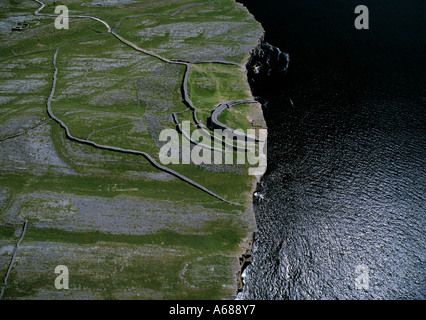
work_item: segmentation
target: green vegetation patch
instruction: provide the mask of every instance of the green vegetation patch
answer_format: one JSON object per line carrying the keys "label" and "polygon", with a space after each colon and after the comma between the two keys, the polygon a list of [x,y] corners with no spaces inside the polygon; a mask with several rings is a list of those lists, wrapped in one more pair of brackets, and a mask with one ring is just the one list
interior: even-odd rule
{"label": "green vegetation patch", "polygon": [[199,65],[194,65],[191,69],[188,88],[190,94],[190,98],[194,105],[200,110],[197,114],[202,122],[207,123],[207,117],[211,116],[211,112],[219,103],[237,100],[243,100],[250,99],[249,93],[250,89],[247,81],[246,74],[240,67],[231,65],[209,64],[201,64]]}
{"label": "green vegetation patch", "polygon": [[[169,174],[155,168],[142,156],[103,150],[67,139],[63,128],[47,116],[46,103],[52,89],[53,57],[57,47],[57,81],[51,111],[69,127],[73,136],[100,144],[147,152],[156,160],[162,145],[158,137],[162,129],[175,129],[172,114],[186,109],[181,92],[185,66],[165,62],[137,51],[106,32],[104,24],[87,18],[70,18],[69,30],[56,30],[53,17],[34,16],[39,4],[28,0],[17,3],[1,0],[0,27],[0,141],[0,159],[0,274],[4,275],[24,222],[28,219],[28,228],[12,269],[5,292],[6,299],[216,299],[235,294],[237,258],[242,240],[253,230],[254,218],[250,210],[250,195],[254,178],[248,175],[246,165],[173,165],[169,167],[222,197],[239,205],[228,204]],[[213,109],[221,102],[250,98],[249,89],[243,64],[264,31],[243,6],[231,0],[215,2],[200,0],[154,1],[117,0],[112,7],[105,1],[64,0],[55,3],[67,5],[71,14],[90,15],[104,19],[121,36],[143,48],[170,59],[212,63],[194,64],[190,74],[188,88],[191,101],[199,109],[198,118],[204,123]],[[231,127],[248,128],[244,117],[250,112],[244,105],[223,113],[219,119]],[[70,290],[56,290],[54,268],[62,263],[70,269]],[[179,121],[188,120],[195,129],[192,112],[186,112],[178,115]],[[21,32],[10,30],[14,24],[24,21],[30,26]],[[55,1],[45,1],[47,5],[41,13],[53,14]],[[219,64],[215,61],[236,62],[242,66]]]}

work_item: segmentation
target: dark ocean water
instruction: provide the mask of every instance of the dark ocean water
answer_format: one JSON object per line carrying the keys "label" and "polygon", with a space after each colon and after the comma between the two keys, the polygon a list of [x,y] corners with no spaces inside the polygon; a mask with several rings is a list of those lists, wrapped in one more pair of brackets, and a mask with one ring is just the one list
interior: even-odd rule
{"label": "dark ocean water", "polygon": [[[268,169],[259,188],[265,195],[265,200],[256,202],[256,217],[258,226],[253,255],[253,263],[246,271],[246,284],[239,298],[246,299],[426,299],[426,247],[425,243],[426,221],[426,124],[425,120],[426,102],[425,81],[426,77],[425,50],[426,32],[425,1],[365,0],[361,2],[349,0],[262,0],[241,0],[266,30],[266,41],[291,55],[288,72],[280,72],[283,57],[264,45],[264,56],[255,57],[251,64],[262,67],[258,75],[249,67],[252,90],[264,106],[264,113],[269,128],[268,151]],[[367,5],[370,12],[370,30],[358,30],[354,28],[355,8],[359,4]]]}

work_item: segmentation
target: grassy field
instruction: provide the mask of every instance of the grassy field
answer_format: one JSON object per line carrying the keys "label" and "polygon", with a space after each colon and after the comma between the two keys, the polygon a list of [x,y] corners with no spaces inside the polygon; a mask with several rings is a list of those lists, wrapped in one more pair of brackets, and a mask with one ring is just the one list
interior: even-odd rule
{"label": "grassy field", "polygon": [[[0,0],[0,38],[0,270],[0,278],[2,283],[14,248],[19,239],[24,221],[28,221],[28,226],[4,291],[4,299],[217,299],[235,296],[238,260],[255,225],[251,204],[251,194],[254,181],[244,165],[172,165],[168,166],[226,199],[240,205],[230,205],[154,167],[144,157],[103,150],[68,140],[64,131],[46,112],[46,101],[52,87],[53,55],[60,45],[57,61],[58,73],[56,90],[52,103],[52,112],[68,126],[73,136],[100,144],[145,152],[157,159],[162,144],[159,140],[160,130],[176,128],[171,113],[186,110],[180,93],[185,67],[166,63],[130,48],[106,32],[104,25],[90,19],[70,18],[70,30],[55,30],[54,18],[33,15],[39,5],[33,1],[12,2]],[[188,85],[191,101],[200,109],[199,118],[204,122],[219,102],[249,98],[244,62],[262,34],[262,28],[241,5],[229,0],[213,3],[201,0],[161,1],[116,1],[115,6],[97,6],[98,2],[68,1],[55,2],[67,5],[71,14],[96,16],[115,26],[118,34],[140,46],[168,58],[192,61],[237,61],[241,66],[223,65],[215,63],[195,64],[192,68]],[[244,129],[249,127],[250,106],[241,105],[222,114],[220,120],[231,126]],[[70,290],[57,290],[54,286],[55,266],[67,265],[70,271]],[[21,21],[29,22],[29,28],[19,32],[11,32],[12,25]],[[48,5],[41,13],[54,13],[53,1],[45,1]],[[179,121],[193,120],[190,111],[179,115]]]}

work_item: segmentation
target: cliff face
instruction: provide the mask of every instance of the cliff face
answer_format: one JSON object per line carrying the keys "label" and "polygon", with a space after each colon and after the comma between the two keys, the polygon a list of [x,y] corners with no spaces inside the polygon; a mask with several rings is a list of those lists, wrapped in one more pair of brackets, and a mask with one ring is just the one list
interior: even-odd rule
{"label": "cliff face", "polygon": [[[56,30],[53,17],[43,16],[53,12],[52,3],[46,2],[39,15],[33,14],[44,2],[26,1],[13,8],[4,1],[5,23],[1,25],[0,63],[2,96],[0,100],[0,217],[0,274],[3,279],[8,274],[3,299],[84,299],[204,299],[233,297],[237,290],[239,264],[238,257],[248,248],[255,225],[251,194],[258,179],[247,174],[248,165],[183,164],[162,166],[159,157],[161,132],[188,121],[192,130],[205,123],[212,110],[220,103],[253,98],[248,84],[246,64],[263,34],[262,28],[243,6],[231,0],[218,3],[184,0],[180,1],[117,2],[113,7],[107,2],[67,1],[70,12],[69,30]],[[226,111],[221,120],[236,129],[266,128],[259,103],[240,104]],[[58,290],[54,284],[58,264],[68,266],[70,281],[68,290]],[[29,27],[20,32],[12,31],[13,24],[27,22]],[[13,250],[22,236],[22,240],[13,259]],[[88,18],[77,18],[72,15],[84,15]],[[27,221],[23,236],[21,227]]]}

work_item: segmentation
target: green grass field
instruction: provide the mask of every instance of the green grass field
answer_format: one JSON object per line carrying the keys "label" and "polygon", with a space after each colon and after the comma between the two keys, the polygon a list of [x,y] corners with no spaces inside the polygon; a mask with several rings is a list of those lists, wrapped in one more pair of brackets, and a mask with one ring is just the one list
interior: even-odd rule
{"label": "green grass field", "polygon": [[[91,19],[70,18],[70,30],[55,30],[53,17],[34,16],[34,11],[40,6],[34,1],[11,2],[0,0],[1,11],[0,54],[0,244],[0,278],[2,283],[10,262],[13,247],[19,239],[24,221],[28,221],[28,227],[5,288],[3,299],[218,299],[235,295],[238,260],[255,225],[251,204],[251,193],[255,179],[247,174],[247,167],[243,165],[214,166],[174,165],[167,166],[237,205],[230,205],[154,167],[144,157],[104,150],[68,140],[63,129],[54,121],[47,121],[46,102],[52,88],[53,56],[59,46],[57,62],[58,76],[51,111],[69,127],[71,135],[100,144],[147,152],[156,160],[162,144],[158,139],[161,130],[175,128],[171,114],[186,109],[181,97],[184,66],[169,64],[134,50],[106,32],[104,25]],[[69,6],[70,14],[91,15],[103,19],[113,27],[117,24],[117,33],[141,47],[171,59],[239,62],[241,67],[211,63],[193,65],[188,85],[191,100],[199,110],[199,119],[204,122],[219,102],[250,98],[244,63],[263,32],[261,27],[241,5],[229,0],[212,4],[202,0],[117,2],[115,6],[96,6],[94,2],[72,1],[55,2]],[[242,105],[222,113],[220,120],[230,126],[245,129],[250,127],[248,106]],[[58,290],[54,287],[55,267],[62,264],[70,269],[70,290]],[[30,27],[21,32],[12,32],[11,27],[18,21],[27,21]],[[179,114],[179,121],[193,121],[191,112]],[[53,1],[45,1],[48,6],[40,13],[54,13]]]}

